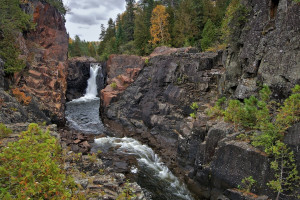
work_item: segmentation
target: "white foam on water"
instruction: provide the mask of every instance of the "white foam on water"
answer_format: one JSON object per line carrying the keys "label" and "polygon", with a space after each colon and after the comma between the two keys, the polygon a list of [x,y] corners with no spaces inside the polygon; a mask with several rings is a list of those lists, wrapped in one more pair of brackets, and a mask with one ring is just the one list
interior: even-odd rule
{"label": "white foam on water", "polygon": [[93,100],[95,100],[100,99],[96,96],[98,95],[97,86],[96,78],[99,70],[102,67],[98,64],[96,64],[92,63],[90,66],[90,78],[88,79],[88,83],[85,95],[84,96],[77,99],[72,100],[71,102],[87,102]]}
{"label": "white foam on water", "polygon": [[189,200],[193,199],[189,193],[185,185],[180,182],[177,177],[173,175],[173,174],[168,168],[161,160],[158,155],[154,153],[152,149],[146,145],[141,144],[141,143],[134,139],[125,137],[125,138],[106,137],[104,138],[95,139],[95,143],[101,146],[109,146],[118,147],[117,151],[127,154],[136,155],[139,163],[148,167],[155,172],[154,176],[159,177],[159,178],[168,182],[170,190],[174,191],[175,194],[183,199]]}

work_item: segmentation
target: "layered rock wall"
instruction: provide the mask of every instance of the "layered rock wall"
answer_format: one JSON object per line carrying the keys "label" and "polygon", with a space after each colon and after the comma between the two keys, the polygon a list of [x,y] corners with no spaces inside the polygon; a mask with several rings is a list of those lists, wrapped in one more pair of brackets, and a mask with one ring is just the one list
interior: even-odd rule
{"label": "layered rock wall", "polygon": [[[29,122],[41,122],[45,121],[49,123],[51,122],[63,125],[65,120],[64,117],[64,110],[66,86],[67,66],[68,36],[65,27],[65,20],[61,13],[55,8],[44,2],[36,0],[31,0],[26,3],[22,4],[22,10],[33,17],[33,21],[36,25],[34,30],[18,34],[17,41],[21,51],[20,58],[26,62],[26,66],[24,70],[9,77],[3,74],[2,69],[0,75],[0,93],[1,109],[0,122],[6,123]],[[31,100],[25,103],[22,98],[27,98]],[[1,59],[0,65],[3,64]]]}
{"label": "layered rock wall", "polygon": [[21,90],[37,98],[39,109],[43,111],[54,123],[60,124],[64,124],[64,112],[65,94],[67,87],[66,81],[67,73],[67,63],[68,41],[68,37],[65,26],[65,20],[61,13],[59,13],[57,9],[44,2],[34,0],[29,2],[25,8],[26,12],[33,15],[33,21],[36,23],[35,30],[29,32],[19,38],[21,45],[23,55],[27,60],[27,67],[23,72],[15,76],[16,85],[18,85]]}

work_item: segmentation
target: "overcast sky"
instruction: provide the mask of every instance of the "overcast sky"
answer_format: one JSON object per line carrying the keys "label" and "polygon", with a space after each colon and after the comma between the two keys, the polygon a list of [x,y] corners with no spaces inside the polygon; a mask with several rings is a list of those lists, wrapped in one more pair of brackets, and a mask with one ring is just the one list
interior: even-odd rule
{"label": "overcast sky", "polygon": [[116,19],[118,13],[124,12],[125,8],[125,0],[63,0],[64,4],[71,10],[66,16],[66,27],[72,39],[75,35],[79,35],[82,40],[91,41],[98,41],[100,32],[100,25],[103,24],[106,26],[109,18]]}

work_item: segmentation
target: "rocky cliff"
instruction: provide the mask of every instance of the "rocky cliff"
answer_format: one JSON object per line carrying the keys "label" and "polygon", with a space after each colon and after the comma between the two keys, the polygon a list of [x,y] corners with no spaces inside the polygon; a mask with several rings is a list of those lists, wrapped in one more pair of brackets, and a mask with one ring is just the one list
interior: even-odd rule
{"label": "rocky cliff", "polygon": [[[66,82],[67,68],[68,36],[64,25],[65,21],[61,13],[59,13],[57,9],[44,2],[33,0],[23,5],[22,9],[33,17],[33,21],[36,25],[34,30],[24,33],[19,33],[18,42],[21,49],[21,56],[26,62],[26,68],[19,73],[16,73],[10,82],[6,80],[5,90],[9,89],[8,85],[14,85],[16,88],[17,95],[29,95],[32,101],[28,102],[32,109],[26,109],[29,107],[25,105],[25,110],[31,110],[34,112],[20,112],[18,119],[13,117],[14,111],[11,113],[7,113],[6,117],[0,120],[6,123],[25,121],[51,121],[58,124],[64,124],[64,112],[65,94],[67,86]],[[14,106],[15,113],[23,109]],[[3,97],[8,104],[10,102],[7,97]]]}
{"label": "rocky cliff", "polygon": [[[105,124],[115,130],[115,134],[120,133],[134,137],[154,148],[163,158],[170,168],[178,175],[182,177],[199,199],[262,199],[275,198],[267,183],[275,177],[270,167],[271,158],[262,151],[254,147],[247,142],[235,138],[241,133],[231,125],[222,121],[209,119],[204,111],[211,104],[221,95],[230,96],[241,100],[256,94],[263,84],[269,85],[273,92],[273,99],[282,99],[287,97],[292,87],[300,82],[299,39],[300,5],[290,0],[273,0],[263,1],[255,0],[253,1],[241,1],[248,11],[248,19],[240,35],[236,35],[234,39],[237,43],[231,45],[226,51],[217,53],[199,53],[170,49],[168,54],[162,55],[157,51],[142,70],[136,80],[110,104],[103,104],[101,114]],[[300,144],[298,139],[299,133],[298,124],[288,130],[284,141],[295,150],[298,168],[300,164],[298,148]],[[251,176],[258,182],[252,191],[259,195],[268,195],[259,197],[252,194],[246,195],[229,188],[235,188],[241,183],[242,179]],[[195,120],[188,115],[194,111],[189,106],[195,101],[199,106]],[[296,199],[293,197],[286,197],[286,199]]]}
{"label": "rocky cliff", "polygon": [[243,99],[248,97],[257,92],[259,86],[263,84],[267,84],[273,89],[275,98],[286,98],[291,87],[300,83],[300,46],[299,42],[300,38],[300,8],[299,4],[292,0],[272,0],[262,1],[258,0],[248,1],[244,0],[242,2],[249,12],[249,17],[240,35],[235,36],[236,43],[229,47],[228,52],[228,56],[226,62],[226,72],[224,76],[224,82],[219,86],[225,93],[233,94],[236,98]]}

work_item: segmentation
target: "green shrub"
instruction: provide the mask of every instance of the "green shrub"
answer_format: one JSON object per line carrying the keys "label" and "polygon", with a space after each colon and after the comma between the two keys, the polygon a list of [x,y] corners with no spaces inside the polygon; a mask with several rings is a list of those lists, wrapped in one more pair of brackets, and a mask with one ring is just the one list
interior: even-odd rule
{"label": "green shrub", "polygon": [[4,138],[8,136],[12,133],[12,130],[8,128],[2,123],[0,123],[0,139]]}
{"label": "green shrub", "polygon": [[[274,116],[271,110],[275,110],[272,106],[273,104],[270,100],[271,90],[266,85],[259,93],[259,99],[252,97],[245,99],[243,103],[237,100],[230,100],[227,107],[224,112],[220,112],[228,122],[232,122],[237,126],[244,128],[253,129],[258,131],[250,138],[252,141],[251,145],[258,147],[262,147],[265,152],[275,159],[271,162],[271,169],[273,169],[275,173],[275,179],[269,182],[268,186],[277,193],[277,200],[284,194],[290,194],[295,188],[299,187],[299,178],[294,156],[293,151],[286,146],[282,141],[287,129],[300,120],[300,86],[296,85],[292,90],[292,94],[285,100],[283,104],[278,110]],[[249,177],[243,180],[248,185],[245,189],[249,192],[253,181]],[[241,133],[236,139],[248,140],[249,136]],[[216,110],[223,110],[220,106],[216,105]]]}
{"label": "green shrub", "polygon": [[1,0],[0,3],[0,58],[5,62],[4,69],[5,73],[13,73],[21,70],[25,67],[25,63],[23,60],[19,59],[20,51],[17,41],[18,33],[34,28],[34,25],[31,20],[31,16],[22,11],[20,7],[20,0]]}
{"label": "green shrub", "polygon": [[210,117],[223,117],[225,113],[224,106],[225,106],[226,98],[227,97],[223,97],[219,99],[218,99],[215,104],[215,106],[211,107],[208,109],[206,114]]}
{"label": "green shrub", "polygon": [[196,119],[196,115],[199,108],[199,105],[195,102],[194,101],[190,107],[193,111],[190,115],[192,118]]}
{"label": "green shrub", "polygon": [[248,177],[247,177],[243,179],[242,180],[242,185],[238,187],[240,188],[238,189],[244,190],[249,193],[249,191],[250,193],[252,188],[256,183],[256,181],[252,178],[254,177],[250,176]]}
{"label": "green shrub", "polygon": [[116,82],[112,82],[110,85],[114,90],[117,89],[117,83]]}
{"label": "green shrub", "polygon": [[39,128],[37,124],[30,124],[27,131],[23,132],[20,136],[20,138],[17,142],[9,143],[7,147],[1,149],[0,156],[0,199],[70,199],[72,195],[72,189],[75,189],[75,184],[70,177],[67,177],[60,166],[62,163],[60,145],[56,139],[50,135],[48,131],[44,132]]}

